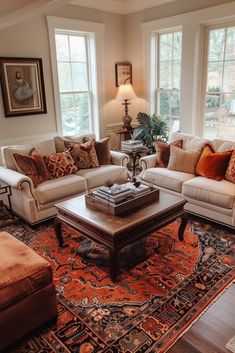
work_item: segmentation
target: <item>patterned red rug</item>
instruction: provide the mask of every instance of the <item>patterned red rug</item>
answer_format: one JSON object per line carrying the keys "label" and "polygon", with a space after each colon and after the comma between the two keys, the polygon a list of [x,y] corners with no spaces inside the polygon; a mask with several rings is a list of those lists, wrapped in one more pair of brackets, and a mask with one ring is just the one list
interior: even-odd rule
{"label": "patterned red rug", "polygon": [[23,241],[50,262],[53,268],[54,280],[58,295],[58,320],[36,331],[7,350],[8,352],[23,353],[47,352],[114,353],[166,352],[169,348],[235,279],[235,239],[231,232],[191,219],[185,233],[185,242],[180,242],[177,237],[178,223],[176,222],[152,234],[146,239],[124,249],[120,255],[120,274],[118,283],[113,284],[108,275],[108,254],[106,249],[93,243],[69,228],[64,227],[63,231],[66,239],[64,248],[59,250],[51,222],[33,230],[21,221],[14,225],[5,226],[4,229]]}

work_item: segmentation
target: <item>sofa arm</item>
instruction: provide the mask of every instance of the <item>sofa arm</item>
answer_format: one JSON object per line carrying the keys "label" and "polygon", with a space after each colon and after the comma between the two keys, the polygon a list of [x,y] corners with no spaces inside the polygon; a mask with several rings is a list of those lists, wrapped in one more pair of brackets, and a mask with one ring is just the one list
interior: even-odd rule
{"label": "sofa arm", "polygon": [[127,154],[120,152],[114,151],[110,151],[111,157],[111,162],[112,164],[122,166],[127,167],[127,165],[129,161],[129,156]]}
{"label": "sofa arm", "polygon": [[16,171],[0,166],[0,180],[4,182],[12,187],[17,189],[21,189],[23,188],[23,184],[26,183],[33,189],[33,184],[31,179],[23,174],[20,173]]}
{"label": "sofa arm", "polygon": [[156,167],[156,164],[157,154],[155,154],[151,155],[145,156],[140,159],[139,164],[141,166],[142,170],[143,171],[150,168]]}

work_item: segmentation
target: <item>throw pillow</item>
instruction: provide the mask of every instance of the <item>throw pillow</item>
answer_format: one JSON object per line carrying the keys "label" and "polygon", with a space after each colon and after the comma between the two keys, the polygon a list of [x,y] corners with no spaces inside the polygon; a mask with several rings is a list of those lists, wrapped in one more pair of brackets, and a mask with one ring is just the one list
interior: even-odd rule
{"label": "throw pillow", "polygon": [[233,183],[235,183],[235,151],[234,149],[228,165],[225,176],[225,179]]}
{"label": "throw pillow", "polygon": [[[98,160],[100,165],[108,165],[111,163],[110,156],[110,144],[109,146],[110,137],[106,137],[98,141],[94,141],[94,144]],[[82,142],[86,142],[92,140],[88,137],[84,137]]]}
{"label": "throw pillow", "polygon": [[65,145],[69,150],[71,154],[76,166],[80,169],[85,169],[90,168],[99,167],[99,162],[96,153],[93,140],[87,142],[82,144],[78,144],[65,141]]}
{"label": "throw pillow", "polygon": [[219,181],[223,179],[224,179],[227,167],[232,154],[232,151],[219,152],[215,153],[210,145],[206,145],[203,150],[200,157],[196,167],[196,174],[204,177],[213,179]]}
{"label": "throw pillow", "polygon": [[182,149],[172,145],[170,147],[170,157],[167,169],[188,173],[193,174],[195,173],[195,167],[199,158],[200,154],[201,153],[197,150],[186,150],[188,151],[182,150]]}
{"label": "throw pillow", "polygon": [[74,162],[72,157],[69,151],[65,151],[63,152],[57,153],[46,156],[43,157],[46,164],[48,170],[52,178],[58,178],[63,176],[72,174],[76,173],[78,169]]}
{"label": "throw pillow", "polygon": [[155,148],[157,156],[156,165],[158,167],[162,167],[166,168],[168,165],[169,160],[170,156],[170,146],[172,145],[177,147],[182,148],[183,140],[178,140],[168,144],[161,141],[155,141]]}
{"label": "throw pillow", "polygon": [[51,179],[50,175],[48,171],[42,155],[38,154],[34,148],[30,153],[30,155],[23,155],[18,153],[14,153],[13,155],[16,166],[18,171],[25,175],[27,175],[32,180],[34,187],[47,180]]}

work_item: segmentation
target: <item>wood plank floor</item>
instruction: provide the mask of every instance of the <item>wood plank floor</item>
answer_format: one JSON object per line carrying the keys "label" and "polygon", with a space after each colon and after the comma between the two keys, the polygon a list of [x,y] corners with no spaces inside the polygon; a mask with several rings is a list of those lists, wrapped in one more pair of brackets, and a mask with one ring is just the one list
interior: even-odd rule
{"label": "wood plank floor", "polygon": [[168,353],[231,353],[231,351],[227,350],[225,345],[230,338],[235,335],[235,283],[225,291],[225,292],[203,315],[173,346],[169,349]]}

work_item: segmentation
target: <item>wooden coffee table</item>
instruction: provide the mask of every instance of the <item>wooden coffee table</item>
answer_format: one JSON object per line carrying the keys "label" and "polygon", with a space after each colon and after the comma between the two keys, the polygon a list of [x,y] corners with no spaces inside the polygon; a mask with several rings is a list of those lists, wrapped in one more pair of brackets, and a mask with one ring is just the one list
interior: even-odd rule
{"label": "wooden coffee table", "polygon": [[118,266],[118,255],[119,251],[129,244],[133,243],[137,240],[144,237],[154,231],[170,223],[177,218],[181,216],[181,224],[178,231],[178,237],[183,242],[183,234],[188,221],[187,214],[184,210],[184,206],[187,201],[179,197],[160,191],[159,201],[148,204],[140,208],[118,216],[114,216],[91,206],[86,206],[85,200],[85,196],[79,196],[55,205],[58,212],[54,222],[54,228],[60,246],[63,246],[63,237],[61,229],[62,222],[76,230],[91,240],[107,247],[109,251],[110,259],[110,275],[112,280],[116,282]]}

